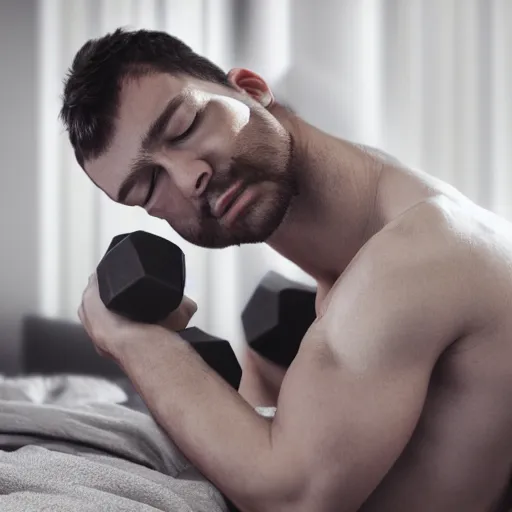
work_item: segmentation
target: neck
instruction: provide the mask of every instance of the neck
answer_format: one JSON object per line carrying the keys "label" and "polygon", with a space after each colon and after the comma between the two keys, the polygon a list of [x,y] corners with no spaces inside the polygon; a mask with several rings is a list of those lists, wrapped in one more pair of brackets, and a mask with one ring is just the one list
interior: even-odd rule
{"label": "neck", "polygon": [[359,146],[331,136],[295,117],[282,107],[276,106],[272,112],[289,131],[294,141],[293,171],[296,175],[298,190],[281,225],[267,242],[269,246],[304,270],[320,284],[332,285],[374,231],[379,222],[375,217],[374,206],[381,166],[373,156]]}

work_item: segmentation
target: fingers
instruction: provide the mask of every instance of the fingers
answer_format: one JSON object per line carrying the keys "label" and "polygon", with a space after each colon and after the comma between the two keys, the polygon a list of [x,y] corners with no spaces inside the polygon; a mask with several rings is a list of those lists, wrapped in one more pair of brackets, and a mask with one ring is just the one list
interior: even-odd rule
{"label": "fingers", "polygon": [[84,303],[82,302],[79,307],[77,312],[79,320],[86,331],[89,332],[89,323],[85,309]]}
{"label": "fingers", "polygon": [[94,287],[97,274],[93,273],[89,276],[87,285],[84,290],[82,294],[82,298],[81,303],[77,311],[78,317],[83,325],[86,326],[86,318],[85,303],[87,302],[87,298],[91,292]]}
{"label": "fingers", "polygon": [[187,313],[180,309],[172,312],[172,313],[162,321],[158,324],[162,327],[171,331],[179,331],[185,329],[187,326],[190,318]]}
{"label": "fingers", "polygon": [[188,297],[185,296],[182,305],[186,313],[189,317],[190,318],[196,313],[198,308],[197,303]]}
{"label": "fingers", "polygon": [[197,304],[191,299],[186,296],[184,296],[182,301],[178,308],[172,312],[169,316],[159,323],[160,326],[172,331],[179,331],[185,329],[198,308]]}
{"label": "fingers", "polygon": [[78,317],[83,324],[84,321],[84,310],[83,303],[81,303],[77,311],[77,312]]}

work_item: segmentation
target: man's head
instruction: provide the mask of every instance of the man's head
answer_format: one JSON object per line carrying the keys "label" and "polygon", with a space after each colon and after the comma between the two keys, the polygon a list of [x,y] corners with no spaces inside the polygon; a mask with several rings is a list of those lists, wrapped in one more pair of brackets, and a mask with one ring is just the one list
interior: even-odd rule
{"label": "man's head", "polygon": [[272,93],[265,82],[256,74],[244,69],[235,69],[226,74],[214,64],[193,52],[187,45],[166,33],[144,30],[131,32],[120,29],[99,39],[88,41],[76,55],[65,83],[61,117],[66,127],[78,161],[93,182],[114,200],[124,204],[143,207],[152,215],[163,218],[187,241],[206,247],[224,247],[234,244],[264,242],[282,222],[296,188],[292,166],[293,140],[290,134],[266,108],[273,102]]}

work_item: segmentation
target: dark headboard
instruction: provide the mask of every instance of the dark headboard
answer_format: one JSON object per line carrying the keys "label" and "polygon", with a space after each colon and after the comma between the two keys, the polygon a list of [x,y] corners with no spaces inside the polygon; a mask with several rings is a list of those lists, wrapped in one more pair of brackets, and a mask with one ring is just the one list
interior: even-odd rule
{"label": "dark headboard", "polygon": [[24,317],[22,329],[22,354],[23,374],[49,374],[62,373],[99,376],[109,378],[116,378],[125,376],[115,363],[101,356],[96,352],[92,343],[82,325],[77,322],[42,317],[34,315]]}

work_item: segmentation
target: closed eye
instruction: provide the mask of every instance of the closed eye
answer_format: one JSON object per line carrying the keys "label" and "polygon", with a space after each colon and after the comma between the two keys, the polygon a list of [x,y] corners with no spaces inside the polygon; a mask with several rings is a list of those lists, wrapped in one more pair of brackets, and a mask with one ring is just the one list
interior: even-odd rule
{"label": "closed eye", "polygon": [[188,128],[181,134],[179,136],[172,138],[170,142],[173,143],[178,143],[183,141],[187,139],[194,131],[197,127],[202,116],[201,117],[201,112],[197,112]]}
{"label": "closed eye", "polygon": [[161,170],[159,167],[155,167],[152,172],[150,184],[146,198],[142,206],[146,206],[149,202],[150,201],[155,189],[157,182],[159,174]]}

